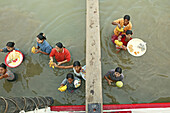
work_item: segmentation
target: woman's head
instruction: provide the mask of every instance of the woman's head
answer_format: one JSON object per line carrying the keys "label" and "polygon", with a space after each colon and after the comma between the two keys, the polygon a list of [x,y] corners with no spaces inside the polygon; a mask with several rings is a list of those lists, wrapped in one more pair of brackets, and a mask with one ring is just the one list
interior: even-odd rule
{"label": "woman's head", "polygon": [[68,73],[66,77],[68,82],[71,84],[73,82],[74,78],[74,77],[72,73]]}
{"label": "woman's head", "polygon": [[117,76],[115,77],[119,77],[122,72],[122,69],[119,67],[118,66],[115,70],[115,73],[113,73]]}
{"label": "woman's head", "polygon": [[0,74],[5,74],[7,67],[4,63],[1,63],[0,66]]}
{"label": "woman's head", "polygon": [[125,15],[124,18],[124,24],[125,26],[129,24],[130,18],[130,16],[129,15]]}
{"label": "woman's head", "polygon": [[79,61],[74,61],[73,66],[77,73],[78,72],[81,70],[81,65]]}
{"label": "woman's head", "polygon": [[14,47],[15,43],[13,42],[8,42],[6,45],[8,51],[10,51],[14,50]]}
{"label": "woman's head", "polygon": [[37,41],[40,45],[41,42],[42,44],[45,39],[46,41],[46,37],[44,33],[39,33],[39,35],[37,35]]}
{"label": "woman's head", "polygon": [[59,43],[56,43],[56,48],[57,52],[62,52],[63,50],[63,44],[61,42],[57,42]]}
{"label": "woman's head", "polygon": [[130,39],[132,35],[133,34],[131,30],[127,30],[126,33],[126,38]]}

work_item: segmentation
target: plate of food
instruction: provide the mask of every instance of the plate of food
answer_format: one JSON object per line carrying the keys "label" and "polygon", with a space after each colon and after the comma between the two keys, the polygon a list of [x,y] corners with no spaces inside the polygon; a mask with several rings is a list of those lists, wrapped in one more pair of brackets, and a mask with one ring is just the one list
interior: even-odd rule
{"label": "plate of food", "polygon": [[79,80],[75,80],[74,83],[75,88],[78,88],[81,84],[80,80],[78,79]]}
{"label": "plate of food", "polygon": [[130,54],[134,56],[142,56],[146,51],[147,47],[146,46],[146,42],[145,42],[142,40],[137,38],[133,38],[135,39],[130,40],[127,45],[127,49]]}
{"label": "plate of food", "polygon": [[19,51],[18,50],[14,50],[10,52],[6,55],[5,60],[5,64],[9,67],[14,68],[20,65],[22,62],[24,58],[23,54]]}

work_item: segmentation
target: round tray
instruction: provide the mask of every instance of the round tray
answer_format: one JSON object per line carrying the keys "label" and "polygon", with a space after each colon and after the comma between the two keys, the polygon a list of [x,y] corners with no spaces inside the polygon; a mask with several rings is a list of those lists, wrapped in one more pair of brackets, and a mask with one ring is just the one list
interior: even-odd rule
{"label": "round tray", "polygon": [[12,51],[7,54],[5,58],[5,64],[9,67],[14,68],[18,66],[22,63],[24,57],[22,53],[20,51],[16,50],[15,51],[16,56],[17,55],[19,56],[14,60],[9,63],[8,63],[12,54],[14,54],[13,52],[14,52],[14,51]]}
{"label": "round tray", "polygon": [[[142,40],[137,38],[133,38],[135,39],[130,40],[127,45],[127,49],[130,54],[134,56],[141,56],[145,53],[147,48],[146,47],[146,43]],[[142,47],[144,48],[141,48]]]}

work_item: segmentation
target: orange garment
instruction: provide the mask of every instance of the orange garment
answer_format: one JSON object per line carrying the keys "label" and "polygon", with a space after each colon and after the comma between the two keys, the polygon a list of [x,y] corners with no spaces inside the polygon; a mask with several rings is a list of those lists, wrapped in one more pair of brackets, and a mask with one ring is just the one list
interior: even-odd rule
{"label": "orange garment", "polygon": [[[129,23],[126,27],[125,25],[124,31],[126,31],[121,34],[126,34],[124,33],[128,30],[131,30],[132,29],[132,25],[130,21],[129,22]],[[122,28],[124,25],[124,20],[125,19],[121,18],[120,19],[113,21],[120,24]],[[118,36],[120,32],[115,28],[114,30],[114,34],[117,36]]]}

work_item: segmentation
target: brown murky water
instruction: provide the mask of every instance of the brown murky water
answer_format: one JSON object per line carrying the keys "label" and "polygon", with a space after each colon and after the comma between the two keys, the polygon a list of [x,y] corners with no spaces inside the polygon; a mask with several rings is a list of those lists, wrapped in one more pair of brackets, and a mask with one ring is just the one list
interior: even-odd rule
{"label": "brown murky water", "polygon": [[[169,69],[170,63],[170,45],[168,44],[170,40],[168,36],[170,28],[170,6],[169,0],[159,1],[161,0],[131,0],[127,2],[126,0],[100,0],[100,16],[102,51],[102,70],[103,76],[108,70],[119,66],[123,68],[123,72],[125,76],[124,81],[124,87],[120,89],[112,86],[108,86],[107,82],[103,78],[103,98],[105,104],[116,103],[130,103],[153,102],[166,102],[170,101],[170,93],[169,89],[170,85],[169,81],[170,79]],[[25,53],[26,60],[18,67],[10,70],[16,73],[19,77],[16,82],[10,83],[5,80],[0,80],[0,95],[5,97],[14,96],[51,96],[56,100],[54,105],[69,104],[85,104],[85,93],[84,81],[81,88],[72,94],[67,92],[61,93],[57,90],[61,82],[65,77],[68,72],[72,72],[72,69],[62,70],[64,69],[52,69],[48,67],[48,63],[49,59],[48,56],[42,55],[35,55],[30,52],[31,47],[36,44],[36,35],[40,32],[44,32],[47,36],[47,41],[53,46],[59,41],[63,42],[64,46],[71,52],[72,57],[72,61],[65,65],[70,65],[75,60],[79,60],[84,66],[85,62],[85,0],[52,0],[48,1],[44,0],[33,0],[25,1],[17,0],[13,1],[9,0],[0,0],[0,29],[1,39],[0,48],[4,47],[8,41],[13,41],[16,43],[16,47]],[[147,51],[145,55],[141,57],[133,57],[128,52],[123,51],[116,55],[115,49],[111,41],[111,36],[113,33],[114,26],[111,25],[111,22],[116,19],[123,17],[126,13],[131,16],[131,21],[133,25],[134,38],[140,38],[147,43]],[[0,53],[0,62],[4,62],[5,53]]]}

